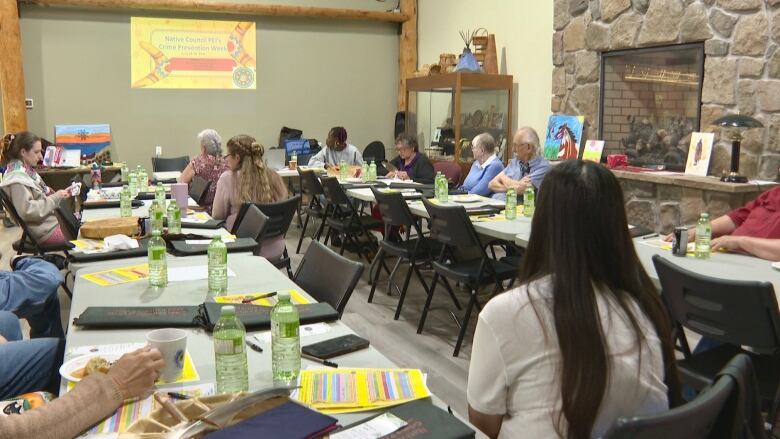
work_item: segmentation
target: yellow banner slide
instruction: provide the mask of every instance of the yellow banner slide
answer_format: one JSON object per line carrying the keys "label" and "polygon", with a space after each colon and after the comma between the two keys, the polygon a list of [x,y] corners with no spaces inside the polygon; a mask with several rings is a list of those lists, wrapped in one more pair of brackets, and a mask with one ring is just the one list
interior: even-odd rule
{"label": "yellow banner slide", "polygon": [[202,89],[256,89],[256,31],[254,22],[213,21],[131,17],[131,88]]}

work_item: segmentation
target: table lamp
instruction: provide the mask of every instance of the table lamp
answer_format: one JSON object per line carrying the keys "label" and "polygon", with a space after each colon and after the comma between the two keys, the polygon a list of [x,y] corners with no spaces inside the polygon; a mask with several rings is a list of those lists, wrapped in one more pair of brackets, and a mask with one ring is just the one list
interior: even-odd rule
{"label": "table lamp", "polygon": [[732,143],[730,173],[721,177],[721,181],[735,183],[747,183],[748,180],[746,176],[739,175],[740,147],[743,139],[742,130],[750,128],[763,128],[763,124],[759,121],[749,116],[737,114],[731,114],[722,117],[714,121],[712,125],[717,125],[726,128],[733,128],[731,139]]}

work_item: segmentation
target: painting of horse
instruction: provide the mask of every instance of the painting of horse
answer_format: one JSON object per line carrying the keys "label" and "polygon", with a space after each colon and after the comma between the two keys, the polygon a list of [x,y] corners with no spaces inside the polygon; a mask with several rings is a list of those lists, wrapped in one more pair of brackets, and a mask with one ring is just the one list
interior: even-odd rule
{"label": "painting of horse", "polygon": [[549,120],[544,147],[544,157],[549,160],[561,160],[574,159],[578,158],[580,147],[584,121],[584,116],[556,115],[551,115]]}

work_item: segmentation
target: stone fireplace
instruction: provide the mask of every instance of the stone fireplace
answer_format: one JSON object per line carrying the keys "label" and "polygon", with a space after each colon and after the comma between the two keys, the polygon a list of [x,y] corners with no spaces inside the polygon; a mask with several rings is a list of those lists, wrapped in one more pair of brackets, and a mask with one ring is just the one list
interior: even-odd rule
{"label": "stone fireplace", "polygon": [[[712,121],[728,113],[748,114],[761,121],[766,128],[746,130],[742,145],[740,171],[751,178],[777,180],[780,162],[780,0],[554,0],[553,79],[551,109],[554,113],[580,115],[586,118],[585,139],[597,139],[603,134],[607,151],[616,151],[626,136],[609,137],[617,114],[600,114],[601,72],[602,56],[618,51],[697,43],[703,45],[704,59],[700,102],[685,104],[677,121],[634,117],[634,135],[627,143],[634,143],[646,131],[662,129],[667,136],[675,129],[678,146],[688,131],[689,121],[693,131],[715,132],[715,140],[709,174],[719,176],[729,168],[731,148],[729,140]],[[626,207],[632,222],[665,231],[678,224],[690,224],[701,211],[713,208],[711,214],[718,214],[755,197],[767,187],[741,188],[736,193],[723,186],[706,184],[711,178],[688,184],[679,179],[654,178],[650,181],[622,172],[619,176],[626,192]],[[679,97],[671,90],[636,90],[654,93],[644,95],[656,111],[672,104]],[[618,121],[629,125],[617,127],[620,132],[632,129],[630,120],[622,120],[622,110]],[[699,116],[699,123],[691,121],[694,110]],[[646,127],[645,120],[662,125]],[[645,71],[657,76],[659,72]]]}

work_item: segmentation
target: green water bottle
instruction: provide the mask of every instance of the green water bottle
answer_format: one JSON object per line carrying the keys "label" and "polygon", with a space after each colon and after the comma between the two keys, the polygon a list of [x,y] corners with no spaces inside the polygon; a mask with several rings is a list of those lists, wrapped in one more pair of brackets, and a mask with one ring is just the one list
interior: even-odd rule
{"label": "green water bottle", "polygon": [[164,224],[165,208],[156,200],[154,200],[151,205],[149,211],[150,220],[152,231],[160,231],[162,234]]}
{"label": "green water bottle", "polygon": [[168,206],[167,211],[168,233],[171,234],[181,234],[181,212],[175,199],[172,198]]}
{"label": "green water bottle", "polygon": [[435,182],[436,190],[438,194],[437,198],[440,203],[448,203],[448,182],[446,177],[440,171],[437,175],[438,180]]}
{"label": "green water bottle", "polygon": [[365,161],[362,165],[361,170],[361,178],[363,182],[367,182],[370,181],[369,166]]}
{"label": "green water bottle", "polygon": [[526,217],[533,217],[535,209],[535,193],[533,185],[529,184],[526,188],[524,192],[524,202],[523,215]]}
{"label": "green water bottle", "polygon": [[124,185],[120,192],[120,216],[124,218],[132,216],[132,198],[130,189],[128,185]]}
{"label": "green water bottle", "polygon": [[246,333],[245,327],[237,317],[234,305],[230,305],[221,307],[221,315],[214,328],[213,334],[214,340],[215,363],[217,383],[217,394],[248,391],[248,367],[245,347]]}
{"label": "green water bottle", "polygon": [[166,193],[165,189],[162,183],[158,182],[155,188],[155,199],[161,206],[165,207]]}
{"label": "green water bottle", "polygon": [[137,189],[138,185],[138,177],[136,172],[134,171],[130,171],[129,174],[129,188],[131,193],[131,197],[135,197],[138,193]]}
{"label": "green water bottle", "polygon": [[162,239],[160,230],[153,230],[151,239],[148,244],[148,258],[149,280],[150,287],[166,287],[168,282],[167,275],[166,246]]}
{"label": "green water bottle", "polygon": [[508,220],[513,220],[516,218],[517,204],[517,196],[515,188],[509,188],[506,193],[505,208],[505,218]]}
{"label": "green water bottle", "polygon": [[272,360],[272,374],[274,383],[286,383],[295,382],[300,372],[301,359],[300,338],[299,329],[300,323],[298,309],[291,303],[289,291],[278,292],[278,301],[271,311]]}
{"label": "green water bottle", "polygon": [[208,247],[208,292],[215,296],[224,295],[227,291],[228,278],[227,273],[227,249],[225,244],[219,235],[215,235]]}
{"label": "green water bottle", "polygon": [[121,182],[124,183],[129,183],[129,169],[126,163],[126,162],[121,164]]}
{"label": "green water bottle", "polygon": [[708,213],[702,213],[696,227],[695,246],[695,257],[701,259],[709,259],[711,248],[710,244],[711,236],[711,226]]}
{"label": "green water bottle", "polygon": [[345,160],[341,160],[339,164],[339,171],[340,179],[345,180],[347,179],[349,175],[349,171],[347,163]]}
{"label": "green water bottle", "polygon": [[368,180],[372,182],[377,180],[377,167],[375,162],[371,160],[371,162],[368,169]]}

